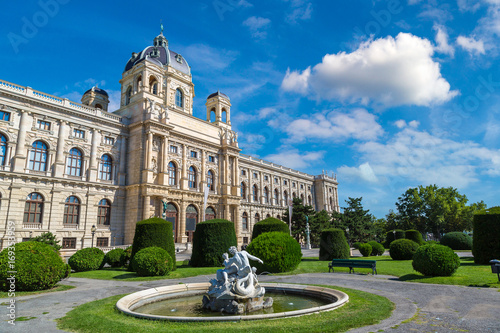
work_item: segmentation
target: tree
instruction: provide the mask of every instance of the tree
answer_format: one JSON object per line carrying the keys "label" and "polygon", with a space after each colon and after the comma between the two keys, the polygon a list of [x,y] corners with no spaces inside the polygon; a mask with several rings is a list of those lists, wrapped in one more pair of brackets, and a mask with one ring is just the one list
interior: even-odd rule
{"label": "tree", "polygon": [[399,213],[405,227],[415,229],[423,233],[432,232],[440,239],[442,233],[456,231],[471,230],[472,222],[472,218],[475,211],[486,208],[486,206],[483,201],[467,206],[468,200],[466,196],[461,194],[454,187],[441,188],[436,185],[431,185],[424,187],[421,184],[418,188],[409,188],[398,200],[396,204]]}
{"label": "tree", "polygon": [[[292,236],[299,242],[306,239],[306,216],[309,216],[310,228],[312,231],[311,223],[316,212],[315,211],[312,206],[304,206],[301,199],[297,197],[293,199],[292,222],[292,227],[291,225],[292,232]],[[283,219],[288,225],[289,221],[289,213],[288,208],[283,215]]]}
{"label": "tree", "polygon": [[330,214],[325,210],[317,212],[312,218],[309,218],[310,230],[310,238],[311,244],[319,245],[320,243],[321,232],[332,227],[332,220]]}
{"label": "tree", "polygon": [[61,249],[61,246],[57,243],[59,243],[59,240],[56,240],[56,236],[50,232],[45,232],[39,236],[32,238],[31,241],[34,241],[44,243],[49,245],[55,248],[57,251]]}
{"label": "tree", "polygon": [[349,197],[346,201],[348,207],[342,207],[344,213],[334,212],[332,214],[332,223],[334,228],[339,228],[343,230],[350,229],[347,236],[350,244],[358,241],[362,242],[370,240],[374,233],[371,214],[369,214],[369,210],[364,210],[361,202],[363,197],[357,198],[353,198]]}

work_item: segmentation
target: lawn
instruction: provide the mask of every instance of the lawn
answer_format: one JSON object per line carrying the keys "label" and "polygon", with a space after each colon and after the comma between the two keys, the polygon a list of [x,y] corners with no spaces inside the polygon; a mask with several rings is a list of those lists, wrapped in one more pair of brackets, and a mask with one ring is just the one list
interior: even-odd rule
{"label": "lawn", "polygon": [[111,297],[81,305],[72,310],[64,317],[58,320],[58,329],[74,332],[106,332],[110,333],[127,332],[139,333],[146,332],[227,332],[297,332],[306,331],[310,333],[317,332],[343,332],[353,328],[375,324],[390,316],[394,307],[393,303],[383,297],[360,291],[338,287],[324,286],[330,288],[334,288],[346,292],[350,298],[350,302],[337,310],[293,318],[259,321],[223,322],[182,323],[163,321],[154,321],[136,318],[125,315],[116,310],[115,304],[123,295]]}
{"label": "lawn", "polygon": [[[16,297],[17,296],[26,296],[40,294],[44,293],[62,291],[72,289],[76,287],[74,286],[57,284],[56,286],[50,289],[45,290],[33,291],[19,291],[15,292]],[[9,293],[10,292],[6,292],[0,291],[0,298],[7,298]]]}

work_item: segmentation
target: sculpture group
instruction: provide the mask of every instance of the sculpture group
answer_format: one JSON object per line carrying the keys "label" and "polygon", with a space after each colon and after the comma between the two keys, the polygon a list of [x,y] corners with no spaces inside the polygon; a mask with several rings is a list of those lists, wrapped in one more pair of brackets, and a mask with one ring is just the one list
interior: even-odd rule
{"label": "sculpture group", "polygon": [[211,280],[211,285],[207,294],[203,299],[203,307],[213,311],[224,312],[234,314],[240,314],[253,311],[272,306],[272,298],[268,298],[264,301],[265,288],[259,285],[256,273],[256,268],[250,266],[250,259],[263,264],[263,261],[244,250],[239,251],[233,246],[228,249],[232,257],[225,253],[223,255],[223,263],[225,267],[217,271],[216,278]]}

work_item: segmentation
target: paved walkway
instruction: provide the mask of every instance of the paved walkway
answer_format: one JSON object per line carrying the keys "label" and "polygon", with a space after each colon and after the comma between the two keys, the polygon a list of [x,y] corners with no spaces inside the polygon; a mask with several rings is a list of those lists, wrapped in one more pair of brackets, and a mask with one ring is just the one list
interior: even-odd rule
{"label": "paved walkway", "polygon": [[[260,276],[260,282],[274,282],[333,285],[362,290],[387,297],[397,306],[391,317],[377,325],[356,330],[353,332],[375,332],[381,330],[395,332],[500,332],[500,290],[493,288],[480,288],[401,282],[394,277],[380,275],[376,276],[340,273],[317,273],[289,276]],[[73,308],[81,304],[115,295],[132,292],[158,286],[194,282],[206,282],[213,276],[199,276],[184,279],[138,282],[111,281],[76,278],[70,278],[62,283],[76,285],[75,289],[59,292],[16,298],[16,316],[37,317],[29,321],[17,322],[15,326],[10,326],[5,320],[8,310],[6,305],[7,299],[0,299],[0,315],[2,319],[0,323],[0,332],[62,332],[56,329],[55,319],[62,317]],[[402,321],[412,318],[416,314],[415,318],[409,322],[401,324]]]}

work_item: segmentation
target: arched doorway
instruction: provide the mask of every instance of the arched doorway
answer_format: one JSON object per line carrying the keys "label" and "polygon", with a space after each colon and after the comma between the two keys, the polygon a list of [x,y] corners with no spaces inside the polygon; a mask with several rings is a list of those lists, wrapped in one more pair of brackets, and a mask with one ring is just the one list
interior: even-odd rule
{"label": "arched doorway", "polygon": [[174,241],[177,242],[177,234],[178,216],[178,212],[177,208],[172,202],[166,204],[165,209],[165,218],[166,220],[171,222],[173,226],[173,229]]}
{"label": "arched doorway", "polygon": [[193,234],[196,228],[196,224],[198,223],[198,212],[195,206],[193,205],[189,205],[186,210],[186,235],[188,238],[187,242],[192,242],[193,236]]}
{"label": "arched doorway", "polygon": [[205,221],[211,220],[216,218],[216,213],[214,209],[214,208],[209,206],[209,207],[206,208],[205,215]]}

